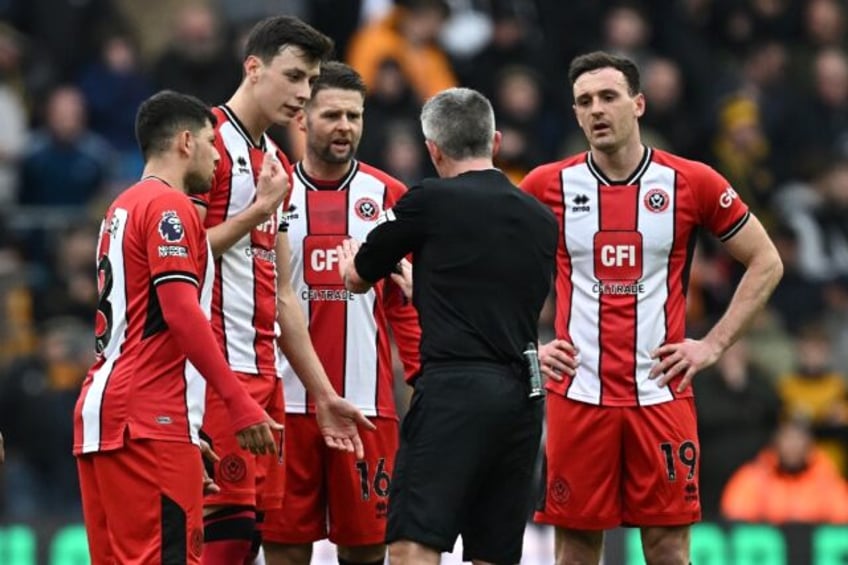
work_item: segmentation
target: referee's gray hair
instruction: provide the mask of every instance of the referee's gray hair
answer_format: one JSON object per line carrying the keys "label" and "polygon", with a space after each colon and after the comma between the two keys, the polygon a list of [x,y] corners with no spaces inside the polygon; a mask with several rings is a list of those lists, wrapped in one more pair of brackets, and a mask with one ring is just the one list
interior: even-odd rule
{"label": "referee's gray hair", "polygon": [[424,138],[436,144],[447,157],[457,160],[492,156],[495,121],[494,112],[491,104],[485,96],[474,90],[466,88],[450,88],[435,95],[424,104],[420,117]]}

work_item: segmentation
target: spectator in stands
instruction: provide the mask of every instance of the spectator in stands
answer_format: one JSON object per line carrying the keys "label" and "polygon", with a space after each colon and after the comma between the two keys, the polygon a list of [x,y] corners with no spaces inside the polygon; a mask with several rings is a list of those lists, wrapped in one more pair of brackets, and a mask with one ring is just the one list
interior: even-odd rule
{"label": "spectator in stands", "polygon": [[208,104],[212,105],[224,103],[241,82],[241,68],[235,50],[228,41],[229,35],[217,13],[207,4],[194,2],[185,4],[175,17],[173,35],[167,48],[157,61],[153,73],[154,82],[157,89],[171,89],[196,96]]}
{"label": "spectator in stands", "polygon": [[495,96],[493,100],[498,128],[502,135],[500,147],[495,159],[495,165],[505,173],[513,183],[518,184],[530,170],[553,158],[560,129],[554,125],[560,122],[549,115],[543,105],[544,96],[539,75],[529,67],[513,66],[501,70],[496,79]]}
{"label": "spectator in stands", "polygon": [[134,132],[136,110],[142,101],[152,94],[152,83],[139,66],[137,49],[129,33],[113,31],[101,43],[99,57],[85,68],[78,82],[87,104],[90,125],[93,131],[103,136],[117,152],[118,160],[115,183],[123,187],[135,181],[141,174],[143,162],[137,148]]}
{"label": "spectator in stands", "polygon": [[10,519],[41,519],[47,511],[53,516],[79,519],[81,515],[74,460],[68,447],[73,441],[72,414],[79,388],[88,366],[93,360],[93,347],[88,337],[92,333],[85,325],[70,319],[54,319],[42,325],[43,337],[35,354],[13,363],[0,377],[0,428],[8,434],[7,448],[11,456],[5,470],[6,517]]}
{"label": "spectator in stands", "polygon": [[[848,395],[848,379],[846,375],[834,369],[832,362],[832,347],[830,335],[822,324],[816,323],[803,328],[799,334],[796,344],[797,367],[794,372],[781,377],[778,383],[778,388],[784,407],[784,412],[789,418],[805,420],[810,423],[814,431],[830,432],[834,429],[848,425],[848,406],[845,399]],[[846,468],[846,455],[845,446],[835,440],[819,440],[818,444],[832,460],[839,470],[844,472]]]}
{"label": "spectator in stands", "polygon": [[790,523],[848,523],[848,488],[829,458],[814,445],[810,431],[805,424],[790,420],[781,425],[774,439],[772,446],[762,451],[758,457],[738,470],[730,480],[722,496],[721,505],[723,517],[729,520],[751,522],[763,522],[778,525]]}
{"label": "spectator in stands", "polygon": [[740,340],[726,352],[713,368],[694,381],[699,433],[702,457],[712,463],[700,468],[700,493],[703,515],[706,520],[718,518],[720,513],[719,502],[723,490],[731,476],[741,465],[755,457],[759,451],[768,445],[777,427],[780,411],[780,400],[772,381],[751,364],[746,341]]}
{"label": "spectator in stands", "polygon": [[827,162],[813,180],[808,192],[802,194],[798,190],[793,198],[782,199],[781,214],[797,236],[799,252],[799,266],[803,275],[813,280],[826,281],[838,277],[848,276],[848,156]]}
{"label": "spectator in stands", "polygon": [[22,37],[11,28],[0,21],[0,116],[3,116],[3,125],[0,129],[0,206],[5,207],[17,201],[18,185],[18,162],[25,148],[28,116],[24,105],[22,85],[18,83],[21,76],[22,52],[21,47]]}
{"label": "spectator in stands", "polygon": [[822,283],[806,275],[802,270],[798,238],[794,230],[783,224],[779,224],[770,231],[784,266],[784,276],[770,299],[770,306],[777,315],[784,328],[791,334],[795,335],[803,328],[820,319],[825,309],[825,303]]}
{"label": "spectator in stands", "polygon": [[404,76],[412,87],[419,104],[442,90],[458,85],[449,59],[437,42],[438,34],[450,12],[446,0],[400,0],[387,16],[361,29],[353,36],[347,56],[348,61],[362,76],[368,87],[372,90],[379,67],[387,59],[395,60]]}
{"label": "spectator in stands", "polygon": [[100,194],[110,177],[114,154],[110,145],[101,137],[88,129],[84,98],[79,90],[72,86],[60,86],[51,93],[46,104],[45,127],[33,135],[22,163],[21,190],[19,200],[21,204],[44,206],[63,206],[84,207]]}

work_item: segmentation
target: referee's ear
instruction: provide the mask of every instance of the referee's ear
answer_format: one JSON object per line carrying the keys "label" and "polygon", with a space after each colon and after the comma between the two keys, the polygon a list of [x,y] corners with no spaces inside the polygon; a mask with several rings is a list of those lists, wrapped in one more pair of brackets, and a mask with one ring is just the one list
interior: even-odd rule
{"label": "referee's ear", "polygon": [[430,139],[425,139],[425,144],[429,154],[432,162],[437,171],[439,170],[439,166],[442,162],[444,158],[444,155],[440,148]]}
{"label": "referee's ear", "polygon": [[492,147],[492,158],[496,157],[499,151],[501,145],[502,137],[502,133],[496,130],[494,133]]}

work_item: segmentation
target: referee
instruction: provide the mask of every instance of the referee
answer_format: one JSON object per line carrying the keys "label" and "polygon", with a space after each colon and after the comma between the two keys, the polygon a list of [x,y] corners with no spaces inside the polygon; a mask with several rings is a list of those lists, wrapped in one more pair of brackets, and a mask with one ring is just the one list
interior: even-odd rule
{"label": "referee", "polygon": [[524,528],[530,505],[531,477],[541,435],[542,403],[529,397],[529,369],[522,353],[529,342],[537,342],[537,320],[551,284],[557,240],[557,222],[550,211],[516,188],[493,164],[492,157],[500,142],[490,102],[477,91],[452,87],[426,102],[420,115],[427,148],[440,179],[428,179],[408,191],[391,210],[386,211],[353,258],[357,244],[348,242],[340,248],[340,270],[349,291],[362,292],[391,273],[403,256],[413,254],[413,300],[420,316],[422,369],[401,432],[401,440],[390,490],[387,532],[391,564],[439,564],[441,552],[452,550],[458,534],[463,536],[464,559],[479,563],[512,564],[520,562]]}

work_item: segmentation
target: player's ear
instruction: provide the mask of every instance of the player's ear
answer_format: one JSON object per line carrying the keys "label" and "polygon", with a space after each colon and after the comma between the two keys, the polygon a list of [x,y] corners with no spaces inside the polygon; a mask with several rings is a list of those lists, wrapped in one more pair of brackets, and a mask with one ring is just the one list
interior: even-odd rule
{"label": "player's ear", "polygon": [[498,153],[501,145],[502,137],[502,132],[496,130],[493,137],[492,152],[493,159]]}
{"label": "player's ear", "polygon": [[260,58],[254,55],[248,55],[245,59],[243,65],[244,79],[254,83],[258,80],[259,74],[263,64]]}
{"label": "player's ear", "polygon": [[635,110],[635,114],[637,118],[642,116],[645,112],[646,108],[646,99],[643,93],[639,92],[634,98]]}
{"label": "player's ear", "polygon": [[187,156],[191,155],[196,141],[191,131],[186,129],[179,132],[176,137],[176,148],[179,154]]}
{"label": "player's ear", "polygon": [[427,139],[425,143],[432,162],[437,168],[442,159],[443,157],[442,152],[438,146],[431,140]]}

